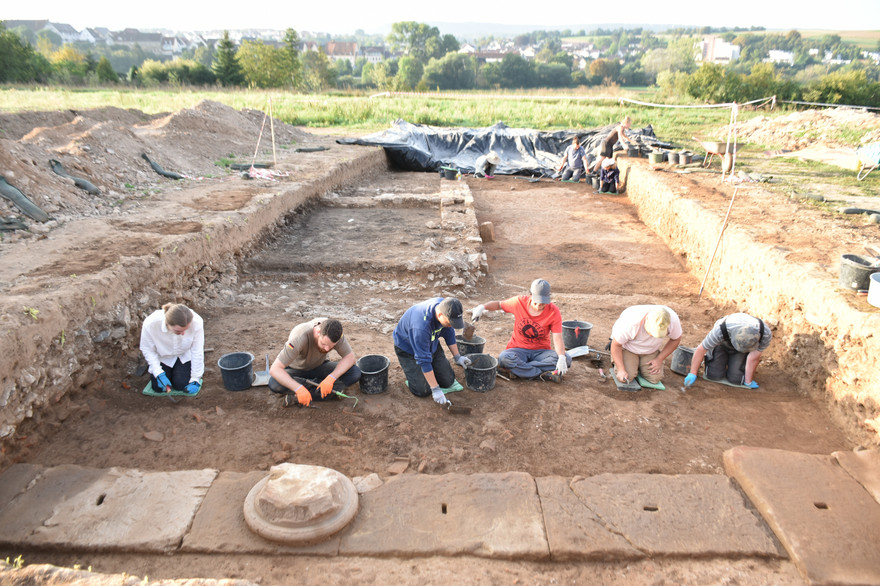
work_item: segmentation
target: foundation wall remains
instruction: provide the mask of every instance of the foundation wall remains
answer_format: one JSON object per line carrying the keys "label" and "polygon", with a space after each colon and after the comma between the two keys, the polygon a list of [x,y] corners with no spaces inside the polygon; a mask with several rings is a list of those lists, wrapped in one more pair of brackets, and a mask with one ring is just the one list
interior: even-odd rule
{"label": "foundation wall remains", "polygon": [[[233,213],[218,212],[201,218],[202,231],[166,238],[159,247],[144,247],[143,255],[120,258],[119,262],[88,275],[77,275],[77,298],[73,299],[50,290],[38,289],[11,295],[1,302],[0,355],[4,357],[2,385],[0,389],[0,441],[4,446],[0,459],[0,469],[8,465],[11,451],[4,449],[24,420],[32,418],[38,424],[46,412],[53,411],[55,421],[63,421],[72,409],[87,407],[71,405],[62,409],[57,406],[73,389],[101,381],[104,368],[138,347],[141,316],[173,298],[191,304],[201,297],[222,294],[223,285],[237,280],[236,258],[250,250],[283,224],[288,214],[328,191],[388,169],[388,163],[383,149],[363,149],[359,156],[336,163],[318,178],[280,187],[271,197],[256,196],[243,208]],[[30,318],[22,312],[22,307],[39,308],[39,313]]]}
{"label": "foundation wall remains", "polygon": [[[717,302],[766,319],[774,329],[774,339],[768,351],[791,378],[792,385],[802,392],[822,395],[827,399],[832,416],[858,442],[869,445],[880,445],[880,335],[880,310],[858,307],[851,301],[852,293],[838,288],[836,277],[814,264],[790,262],[777,247],[755,241],[742,224],[728,223],[702,293]],[[683,256],[690,271],[701,280],[709,266],[725,217],[694,200],[676,195],[660,174],[654,173],[647,166],[621,159],[622,174],[628,172],[627,195],[644,223],[661,237],[672,251]],[[728,201],[734,188],[719,183],[719,187]]]}

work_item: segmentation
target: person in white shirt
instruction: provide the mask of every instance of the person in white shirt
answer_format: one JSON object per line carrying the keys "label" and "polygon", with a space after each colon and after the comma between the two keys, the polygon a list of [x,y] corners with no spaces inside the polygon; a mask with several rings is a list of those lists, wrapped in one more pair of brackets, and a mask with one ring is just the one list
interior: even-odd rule
{"label": "person in white shirt", "polygon": [[663,374],[663,362],[681,342],[682,330],[679,318],[673,310],[665,306],[655,305],[637,305],[625,309],[613,326],[610,347],[611,356],[615,366],[617,379],[625,384],[640,375],[651,384],[659,383]]}
{"label": "person in white shirt", "polygon": [[156,392],[167,392],[173,389],[194,395],[199,392],[204,371],[204,319],[183,304],[166,303],[162,308],[150,314],[143,322],[140,341],[140,349],[146,359],[151,377],[152,388]]}

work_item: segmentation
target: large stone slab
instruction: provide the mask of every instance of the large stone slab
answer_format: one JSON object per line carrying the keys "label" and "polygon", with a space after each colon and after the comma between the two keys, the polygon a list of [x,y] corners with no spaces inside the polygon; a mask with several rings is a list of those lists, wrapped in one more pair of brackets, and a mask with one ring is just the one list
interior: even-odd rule
{"label": "large stone slab", "polygon": [[645,554],[634,547],[620,534],[610,530],[575,494],[570,487],[571,479],[559,477],[545,477],[536,479],[551,556],[554,561],[589,560],[617,560],[642,558]]}
{"label": "large stone slab", "polygon": [[192,524],[190,531],[185,535],[181,550],[187,552],[248,553],[260,554],[297,553],[312,555],[335,555],[339,548],[339,536],[336,535],[319,544],[303,547],[292,547],[266,540],[250,530],[244,518],[243,505],[249,491],[260,481],[268,476],[267,471],[255,471],[250,473],[221,472],[212,484]]}
{"label": "large stone slab", "polygon": [[0,475],[0,515],[2,515],[2,511],[17,497],[25,492],[29,484],[35,480],[45,469],[41,466],[25,463],[19,463],[12,466]]}
{"label": "large stone slab", "polygon": [[813,584],[880,584],[880,506],[862,486],[828,456],[804,454],[779,450],[739,446],[724,453],[724,465],[729,475],[736,479],[778,537],[803,576]]}
{"label": "large stone slab", "polygon": [[433,555],[466,555],[537,560],[549,558],[549,547],[544,531],[542,513],[534,479],[526,473],[511,472],[507,473],[466,475],[452,474],[440,476],[406,474],[389,479],[385,484],[361,496],[360,511],[351,525],[342,531],[340,555],[394,556]]}
{"label": "large stone slab", "polygon": [[62,466],[45,470],[31,485],[0,512],[0,524],[4,529],[0,541],[12,545],[45,546],[76,550],[143,551],[163,552],[177,549],[217,471],[205,470],[170,472],[146,472],[116,468],[106,469],[92,469],[75,466]]}
{"label": "large stone slab", "polygon": [[726,476],[715,475],[603,474],[572,482],[571,487],[576,496],[611,530],[620,534],[635,548],[650,556],[672,556],[731,557],[735,556],[782,557],[783,552],[763,522],[749,507],[743,496]]}
{"label": "large stone slab", "polygon": [[880,504],[880,449],[832,453],[832,458],[870,493],[876,501]]}

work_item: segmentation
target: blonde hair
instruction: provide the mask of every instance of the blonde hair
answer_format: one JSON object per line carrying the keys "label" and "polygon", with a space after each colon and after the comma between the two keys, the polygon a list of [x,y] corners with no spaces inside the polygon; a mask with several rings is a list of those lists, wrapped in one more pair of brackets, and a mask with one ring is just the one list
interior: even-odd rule
{"label": "blonde hair", "polygon": [[622,119],[621,124],[626,127],[630,127],[631,125],[631,120],[630,116],[627,115]]}
{"label": "blonde hair", "polygon": [[182,304],[167,303],[161,307],[165,314],[165,322],[168,327],[173,326],[186,327],[192,322],[193,316],[192,310]]}

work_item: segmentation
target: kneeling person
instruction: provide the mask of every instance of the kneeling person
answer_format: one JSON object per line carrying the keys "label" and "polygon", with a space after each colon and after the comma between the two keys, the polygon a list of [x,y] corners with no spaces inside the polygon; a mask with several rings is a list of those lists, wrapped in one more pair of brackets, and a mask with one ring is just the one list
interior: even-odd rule
{"label": "kneeling person", "polygon": [[752,379],[763,352],[768,347],[772,337],[771,331],[762,320],[744,313],[735,313],[719,319],[694,352],[689,373],[685,379],[684,384],[689,387],[695,382],[700,363],[705,359],[705,376],[711,380],[725,379],[732,384],[743,385],[756,390],[760,386]]}
{"label": "kneeling person", "polygon": [[[307,406],[314,400],[326,399],[333,391],[339,391],[360,380],[361,372],[356,365],[356,357],[343,333],[342,323],[335,319],[318,318],[294,327],[284,347],[270,367],[269,389],[277,393],[286,393],[285,406],[298,403]],[[330,361],[326,355],[334,348],[341,359],[337,362]],[[307,382],[313,388],[308,388],[302,383]]]}
{"label": "kneeling person", "polygon": [[616,371],[616,377],[621,382],[626,383],[641,375],[648,383],[657,385],[661,381],[663,374],[663,362],[675,349],[681,341],[682,331],[680,320],[676,313],[666,306],[654,305],[637,305],[625,309],[613,326],[610,347],[611,355]]}

